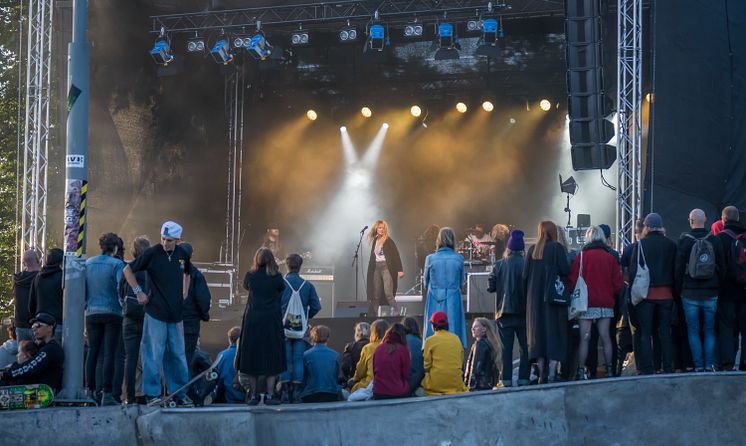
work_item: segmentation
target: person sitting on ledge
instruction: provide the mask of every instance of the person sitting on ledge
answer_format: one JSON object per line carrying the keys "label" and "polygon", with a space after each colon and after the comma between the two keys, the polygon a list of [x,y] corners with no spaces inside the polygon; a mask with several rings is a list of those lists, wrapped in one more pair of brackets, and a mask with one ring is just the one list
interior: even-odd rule
{"label": "person sitting on ledge", "polygon": [[360,322],[355,325],[354,332],[354,342],[346,344],[341,358],[340,381],[345,387],[348,381],[354,377],[356,366],[359,361],[363,347],[369,343],[370,333],[371,328],[369,323],[365,322]]}
{"label": "person sitting on ledge", "polygon": [[462,379],[462,368],[464,353],[460,338],[454,334],[448,331],[448,318],[445,312],[439,311],[432,314],[430,321],[434,334],[426,339],[424,345],[424,358],[425,376],[422,382],[425,396],[461,393],[468,391]]}
{"label": "person sitting on ledge", "polygon": [[373,366],[372,361],[373,354],[378,346],[381,342],[389,325],[384,319],[378,319],[372,323],[371,328],[370,341],[361,351],[360,359],[357,364],[354,377],[347,384],[352,387],[349,401],[355,401],[365,400],[372,397]]}
{"label": "person sitting on ledge", "polygon": [[310,335],[313,347],[303,353],[304,379],[303,386],[298,395],[304,403],[340,401],[341,388],[338,382],[339,364],[339,354],[326,345],[330,336],[330,329],[322,324],[312,328]]}
{"label": "person sitting on ledge", "polygon": [[386,399],[407,397],[410,393],[408,380],[410,371],[410,354],[406,342],[406,328],[401,323],[395,323],[387,331],[382,342],[375,350],[373,357],[373,399]]}
{"label": "person sitting on ledge", "polygon": [[24,340],[19,343],[15,361],[3,369],[7,370],[17,365],[22,364],[26,362],[35,356],[39,352],[39,347],[32,341],[28,340]]}
{"label": "person sitting on ledge", "polygon": [[0,385],[5,386],[23,384],[46,384],[56,392],[61,389],[64,353],[62,348],[54,338],[56,320],[52,315],[45,313],[40,313],[31,321],[34,337],[40,349],[34,356],[22,363],[16,364],[7,369],[0,372]]}

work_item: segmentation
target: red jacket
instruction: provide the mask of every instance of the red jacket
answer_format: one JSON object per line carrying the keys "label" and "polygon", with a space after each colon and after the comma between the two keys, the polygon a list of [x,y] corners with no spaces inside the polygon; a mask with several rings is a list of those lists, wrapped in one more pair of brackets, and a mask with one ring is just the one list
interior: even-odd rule
{"label": "red jacket", "polygon": [[[590,247],[582,251],[583,265],[582,275],[588,288],[588,308],[615,308],[616,296],[621,292],[623,285],[620,266],[615,257],[608,252],[604,246],[599,245]],[[573,263],[569,278],[569,285],[571,290],[575,288],[579,273],[581,257],[578,253]]]}
{"label": "red jacket", "polygon": [[410,369],[410,355],[407,346],[399,343],[394,344],[395,350],[390,353],[387,352],[387,342],[382,342],[375,350],[373,357],[373,391],[374,395],[392,396],[407,396],[409,393],[409,387],[408,380]]}

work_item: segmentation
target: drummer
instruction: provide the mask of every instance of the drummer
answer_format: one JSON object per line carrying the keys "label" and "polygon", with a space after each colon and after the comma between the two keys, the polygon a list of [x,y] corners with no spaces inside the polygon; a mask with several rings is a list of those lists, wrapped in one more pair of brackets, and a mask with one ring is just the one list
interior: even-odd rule
{"label": "drummer", "polygon": [[486,233],[482,224],[475,224],[473,228],[467,228],[467,235],[465,242],[471,243],[472,246],[481,258],[485,258],[489,255],[490,249],[494,244],[494,240],[490,235]]}

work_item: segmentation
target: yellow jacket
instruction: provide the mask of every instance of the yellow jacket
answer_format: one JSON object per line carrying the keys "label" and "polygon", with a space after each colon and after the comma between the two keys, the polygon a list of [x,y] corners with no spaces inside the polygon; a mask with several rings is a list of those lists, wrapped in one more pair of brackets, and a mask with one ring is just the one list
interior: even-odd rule
{"label": "yellow jacket", "polygon": [[426,395],[439,395],[461,393],[469,391],[462,379],[463,374],[462,370],[464,351],[459,337],[446,330],[440,330],[425,340],[424,345],[424,360],[425,376],[422,383]]}
{"label": "yellow jacket", "polygon": [[365,345],[361,351],[360,359],[357,364],[354,376],[355,384],[352,388],[353,392],[361,388],[365,388],[373,379],[373,367],[372,358],[376,347],[381,344],[379,340],[374,342],[371,342]]}

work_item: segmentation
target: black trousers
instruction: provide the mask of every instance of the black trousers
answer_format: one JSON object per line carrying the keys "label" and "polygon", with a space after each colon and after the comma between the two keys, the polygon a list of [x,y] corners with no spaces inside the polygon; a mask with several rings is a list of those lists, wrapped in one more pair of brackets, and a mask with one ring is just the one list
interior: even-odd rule
{"label": "black trousers", "polygon": [[716,316],[718,332],[717,337],[717,345],[719,356],[720,368],[723,370],[729,370],[733,368],[738,347],[738,335],[741,334],[741,339],[742,357],[744,354],[744,346],[746,339],[746,301],[729,301],[718,299]]}
{"label": "black trousers", "polygon": [[140,346],[143,330],[143,322],[125,317],[123,321],[123,339],[125,356],[124,375],[124,386],[127,402],[133,404],[137,395],[136,382],[136,377],[140,350]]}
{"label": "black trousers", "polygon": [[[106,393],[112,393],[112,388],[116,351],[122,332],[122,316],[110,314],[95,314],[86,316],[86,329],[88,336],[88,352],[86,360],[86,380],[88,389],[92,391],[102,390]],[[101,376],[101,382],[97,383],[96,376],[99,354],[103,354],[103,368]]]}
{"label": "black trousers", "polygon": [[506,383],[512,383],[513,369],[513,355],[514,339],[517,338],[520,350],[519,371],[519,380],[523,380],[528,381],[530,376],[530,366],[528,358],[528,352],[527,337],[524,317],[520,315],[507,315],[497,320],[498,332],[502,347],[502,370],[500,374],[500,380]]}
{"label": "black trousers", "polygon": [[672,355],[671,320],[673,308],[673,299],[661,300],[646,300],[636,306],[637,317],[640,325],[640,354],[637,358],[640,362],[640,369],[643,374],[653,374],[655,370],[654,366],[652,338],[654,332],[658,333],[660,339],[661,363],[664,372],[669,373],[673,371]]}
{"label": "black trousers", "polygon": [[184,319],[183,323],[184,327],[185,347],[185,355],[190,377],[192,376],[192,361],[199,337],[200,333],[200,324],[202,322],[198,319]]}
{"label": "black trousers", "polygon": [[[121,401],[123,387],[124,369],[125,363],[124,340],[122,335],[117,346],[115,357],[114,373],[113,378],[112,391],[112,395],[116,400]],[[123,325],[122,327],[122,333],[123,331]]]}

